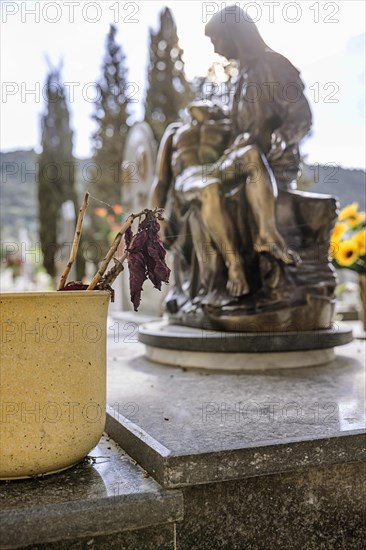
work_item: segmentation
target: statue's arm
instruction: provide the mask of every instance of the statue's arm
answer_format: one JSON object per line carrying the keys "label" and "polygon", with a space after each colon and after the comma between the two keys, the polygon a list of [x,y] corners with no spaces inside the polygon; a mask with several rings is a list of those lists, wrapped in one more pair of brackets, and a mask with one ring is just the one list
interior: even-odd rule
{"label": "statue's arm", "polygon": [[171,123],[165,131],[159,147],[155,175],[151,191],[151,204],[153,208],[157,207],[164,208],[166,204],[169,190],[173,178],[172,169],[172,160],[173,138],[177,129],[181,125],[178,123]]}

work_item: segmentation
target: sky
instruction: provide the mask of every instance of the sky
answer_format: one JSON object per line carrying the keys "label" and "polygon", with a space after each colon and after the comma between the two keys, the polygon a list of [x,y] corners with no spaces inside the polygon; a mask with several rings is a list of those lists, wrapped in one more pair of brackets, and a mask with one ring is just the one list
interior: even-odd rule
{"label": "sky", "polygon": [[[2,151],[34,148],[39,152],[40,134],[40,119],[44,106],[43,89],[48,63],[57,64],[63,59],[63,81],[66,87],[74,133],[74,155],[87,158],[91,152],[91,135],[95,127],[91,117],[94,111],[95,83],[100,75],[106,36],[110,23],[115,23],[118,30],[117,39],[126,53],[131,95],[136,101],[132,106],[132,120],[142,120],[148,57],[149,27],[157,28],[159,11],[165,6],[171,8],[177,24],[180,45],[184,51],[185,70],[188,78],[205,74],[215,57],[212,44],[204,34],[204,25],[214,13],[234,2],[166,1],[53,1],[3,1],[1,3],[1,137],[0,146]],[[314,117],[313,133],[302,145],[308,162],[333,163],[352,168],[365,168],[365,101],[364,97],[365,33],[365,4],[362,0],[318,1],[258,1],[237,2],[254,19],[263,38],[270,47],[284,55],[300,70]]]}

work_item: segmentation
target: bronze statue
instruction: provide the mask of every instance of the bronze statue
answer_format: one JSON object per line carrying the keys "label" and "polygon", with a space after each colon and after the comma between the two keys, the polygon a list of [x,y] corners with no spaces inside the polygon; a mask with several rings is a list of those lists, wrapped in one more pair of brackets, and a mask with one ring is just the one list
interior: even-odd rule
{"label": "bronze statue", "polygon": [[[335,200],[331,197],[321,198],[294,191],[300,166],[299,142],[311,127],[311,114],[298,72],[287,59],[267,47],[254,25],[239,7],[230,7],[216,14],[206,26],[206,33],[211,39],[218,53],[239,62],[240,71],[230,112],[209,102],[194,102],[189,106],[190,122],[171,124],[165,133],[160,146],[156,179],[153,188],[153,206],[168,208],[168,218],[164,231],[165,243],[174,250],[175,285],[167,298],[167,308],[173,321],[193,326],[218,327],[228,330],[285,330],[323,328],[331,324],[335,279],[328,260],[328,241],[336,210]],[[309,258],[313,252],[318,259]]]}

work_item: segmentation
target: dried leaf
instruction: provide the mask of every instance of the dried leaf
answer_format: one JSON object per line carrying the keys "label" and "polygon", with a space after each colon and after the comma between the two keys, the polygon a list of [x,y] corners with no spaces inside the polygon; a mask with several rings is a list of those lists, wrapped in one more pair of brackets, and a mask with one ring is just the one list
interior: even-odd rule
{"label": "dried leaf", "polygon": [[147,254],[148,252],[147,263],[148,277],[156,288],[161,289],[162,282],[167,283],[169,282],[170,269],[166,266],[165,260],[166,252],[160,239],[157,234],[150,237],[147,246]]}
{"label": "dried leaf", "polygon": [[126,231],[124,236],[126,248],[128,248],[129,247],[132,240],[133,236],[132,228],[130,226]]}
{"label": "dried leaf", "polygon": [[148,229],[147,258],[148,277],[155,287],[161,290],[162,282],[167,283],[169,282],[170,269],[167,266],[165,260],[166,253],[162,241],[160,240],[159,233],[160,226],[156,219],[154,219],[149,222]]}
{"label": "dried leaf", "polygon": [[148,236],[146,230],[137,233],[131,241],[128,250],[128,264],[130,276],[130,295],[135,311],[137,311],[141,301],[141,294],[144,281],[147,279],[147,273],[144,248]]}
{"label": "dried leaf", "polygon": [[74,281],[67,283],[62,289],[57,290],[59,291],[75,291],[86,290],[88,287],[88,285],[81,283],[83,282],[78,281]]}

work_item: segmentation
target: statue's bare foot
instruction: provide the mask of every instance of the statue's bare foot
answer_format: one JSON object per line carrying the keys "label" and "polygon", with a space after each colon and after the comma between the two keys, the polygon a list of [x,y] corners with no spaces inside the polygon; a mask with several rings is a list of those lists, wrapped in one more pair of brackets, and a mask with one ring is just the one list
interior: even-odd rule
{"label": "statue's bare foot", "polygon": [[285,258],[284,261],[285,263],[299,265],[302,261],[300,255],[295,251],[289,248],[286,249],[285,257],[287,260],[287,262]]}
{"label": "statue's bare foot", "polygon": [[277,259],[282,261],[286,264],[293,264],[297,265],[301,263],[301,259],[298,253],[291,249],[287,247],[282,239],[276,241],[268,239],[267,241],[263,241],[259,242],[255,245],[255,250],[258,252],[267,252]]}
{"label": "statue's bare foot", "polygon": [[240,265],[235,264],[228,267],[228,276],[227,289],[230,295],[234,297],[237,297],[248,294],[250,291],[247,281],[242,268]]}

